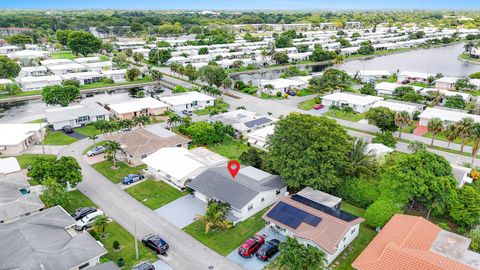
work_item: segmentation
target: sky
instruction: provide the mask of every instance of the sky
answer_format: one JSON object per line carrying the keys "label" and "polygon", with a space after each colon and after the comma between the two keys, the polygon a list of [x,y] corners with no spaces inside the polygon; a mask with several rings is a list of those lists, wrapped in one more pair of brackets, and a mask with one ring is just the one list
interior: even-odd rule
{"label": "sky", "polygon": [[279,9],[299,10],[312,9],[342,10],[349,9],[451,9],[480,10],[480,0],[397,0],[393,1],[383,0],[139,0],[135,1],[129,0],[16,0],[0,0],[0,9],[180,9],[238,10]]}

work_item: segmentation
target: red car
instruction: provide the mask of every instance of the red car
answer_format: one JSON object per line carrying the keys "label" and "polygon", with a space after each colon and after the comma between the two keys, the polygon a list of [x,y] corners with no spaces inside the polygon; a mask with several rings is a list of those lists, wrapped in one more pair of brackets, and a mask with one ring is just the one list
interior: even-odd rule
{"label": "red car", "polygon": [[324,105],[320,104],[315,104],[314,107],[315,110],[319,110],[324,108]]}
{"label": "red car", "polygon": [[255,235],[244,242],[238,249],[238,254],[243,257],[249,258],[253,256],[257,250],[261,247],[265,240],[264,236],[260,235]]}

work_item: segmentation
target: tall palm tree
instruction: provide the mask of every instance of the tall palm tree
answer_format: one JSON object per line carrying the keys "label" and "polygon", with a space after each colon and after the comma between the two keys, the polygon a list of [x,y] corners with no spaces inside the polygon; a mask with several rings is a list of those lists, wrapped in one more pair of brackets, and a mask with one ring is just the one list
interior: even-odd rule
{"label": "tall palm tree", "polygon": [[222,87],[225,89],[227,94],[228,94],[228,90],[232,87],[233,82],[231,78],[230,77],[226,77],[223,81],[222,83]]}
{"label": "tall palm tree", "polygon": [[95,134],[92,135],[88,137],[88,139],[93,141],[93,146],[96,147],[96,139],[98,139],[98,136]]}
{"label": "tall palm tree", "polygon": [[458,129],[459,135],[461,139],[461,147],[460,152],[463,153],[465,143],[470,135],[470,132],[474,122],[473,118],[467,117],[466,118],[462,118],[459,122],[456,123],[456,125]]}
{"label": "tall palm tree", "polygon": [[369,153],[365,152],[366,147],[368,144],[368,142],[363,140],[364,139],[357,139],[349,155],[349,158],[350,162],[353,166],[352,176],[356,176],[362,172],[367,170],[375,165],[375,160],[374,156]]}
{"label": "tall palm tree", "polygon": [[104,215],[99,215],[95,220],[93,225],[94,229],[97,233],[102,233],[104,232],[106,227],[109,222],[108,218]]}
{"label": "tall palm tree", "polygon": [[441,101],[444,96],[444,94],[439,91],[428,91],[428,94],[430,98],[431,99],[434,106],[438,106],[439,105]]}
{"label": "tall palm tree", "polygon": [[407,126],[408,126],[411,121],[410,115],[409,113],[405,111],[401,111],[396,113],[394,118],[395,124],[399,129],[399,139],[401,139],[402,129]]}
{"label": "tall palm tree", "polygon": [[231,209],[229,205],[225,203],[215,202],[210,202],[208,205],[204,215],[197,214],[195,218],[205,225],[205,234],[208,234],[209,231],[215,228],[229,229],[234,226],[231,221],[227,219],[228,214],[230,213]]}
{"label": "tall palm tree", "polygon": [[121,144],[116,141],[108,140],[105,145],[106,149],[105,152],[109,155],[111,156],[114,168],[115,167],[117,167],[116,162],[116,157],[117,151],[121,149]]}
{"label": "tall palm tree", "polygon": [[475,158],[480,148],[480,123],[474,123],[471,129],[470,136],[471,140],[473,141],[472,154],[472,159],[470,168],[474,168],[474,164]]}
{"label": "tall palm tree", "polygon": [[452,141],[456,140],[459,136],[459,131],[456,125],[452,124],[452,125],[447,126],[444,132],[445,132],[445,135],[448,142],[447,148],[449,148]]}
{"label": "tall palm tree", "polygon": [[151,122],[151,120],[150,116],[146,115],[142,115],[137,117],[137,121],[140,127],[140,128],[144,127]]}
{"label": "tall palm tree", "polygon": [[182,122],[182,120],[180,116],[177,114],[173,113],[168,116],[167,125],[170,127],[175,126],[180,123]]}
{"label": "tall palm tree", "polygon": [[426,150],[426,145],[421,142],[416,140],[414,141],[409,143],[408,148],[413,153],[418,153],[418,152]]}
{"label": "tall palm tree", "polygon": [[464,48],[464,52],[470,54],[476,46],[473,42],[469,42],[465,44],[463,48]]}
{"label": "tall palm tree", "polygon": [[442,131],[443,131],[443,122],[440,118],[434,117],[429,120],[427,126],[428,130],[432,135],[431,146],[433,146],[433,143],[436,135]]}

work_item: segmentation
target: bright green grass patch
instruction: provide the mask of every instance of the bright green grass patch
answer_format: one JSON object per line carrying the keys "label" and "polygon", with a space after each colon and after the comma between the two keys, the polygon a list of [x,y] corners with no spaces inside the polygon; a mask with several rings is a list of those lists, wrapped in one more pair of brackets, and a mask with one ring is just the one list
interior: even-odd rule
{"label": "bright green grass patch", "polygon": [[330,110],[323,114],[323,115],[350,121],[355,122],[357,122],[365,118],[365,114],[364,113],[360,114],[356,113],[347,113],[343,111],[337,110]]}
{"label": "bright green grass patch", "polygon": [[27,122],[29,123],[44,123],[45,121],[45,120],[43,117],[42,119],[38,119]]}
{"label": "bright green grass patch", "polygon": [[44,144],[49,145],[68,145],[77,141],[77,140],[67,135],[60,131],[48,131],[46,136],[44,140]]}
{"label": "bright green grass patch", "polygon": [[317,103],[314,98],[310,100],[303,101],[297,104],[298,108],[308,111],[308,110],[312,110]]}
{"label": "bright green grass patch", "polygon": [[70,51],[57,51],[59,52],[55,52],[51,53],[50,57],[53,59],[73,59],[78,58],[77,56],[73,55],[74,54]]}
{"label": "bright green grass patch", "polygon": [[302,89],[298,91],[297,91],[296,95],[300,97],[309,95],[316,94],[316,93],[306,88]]}
{"label": "bright green grass patch", "polygon": [[87,197],[84,194],[77,190],[73,190],[69,192],[69,193],[71,197],[71,201],[66,205],[62,205],[63,208],[69,213],[74,213],[76,209],[84,207],[92,206],[96,207],[96,205]]}
{"label": "bright green grass patch", "polygon": [[262,92],[260,96],[260,98],[265,99],[286,99],[285,95],[278,96],[274,95],[270,95],[266,93]]}
{"label": "bright green grass patch", "polygon": [[117,162],[117,169],[113,169],[113,162],[109,160],[106,160],[99,163],[93,165],[94,170],[95,169],[107,178],[114,183],[120,183],[123,177],[129,174],[137,174],[142,172],[146,165],[141,165],[134,167],[129,167],[126,163],[122,162]]}
{"label": "bright green grass patch", "polygon": [[124,190],[129,194],[136,199],[148,207],[153,210],[157,209],[164,205],[169,203],[187,194],[178,190],[166,183],[162,181],[147,180]]}
{"label": "bright green grass patch", "polygon": [[48,155],[36,154],[23,154],[21,155],[16,157],[17,161],[18,161],[20,166],[22,169],[26,169],[29,165],[32,165],[34,161],[38,158],[45,158],[52,159],[56,159],[56,156],[47,154]]}
{"label": "bright green grass patch", "polygon": [[95,128],[94,125],[86,125],[75,129],[76,132],[84,135],[87,136],[97,135],[97,136],[101,134],[101,131]]}
{"label": "bright green grass patch", "polygon": [[234,159],[238,160],[240,155],[244,152],[248,150],[250,147],[243,143],[239,141],[235,140],[231,138],[226,138],[223,143],[215,145],[215,144],[208,145],[207,148],[212,151],[216,153],[226,157],[230,159]]}
{"label": "bright green grass patch", "polygon": [[205,234],[205,225],[199,221],[194,222],[183,229],[187,233],[210,248],[223,256],[227,255],[234,250],[247,239],[265,227],[265,222],[262,218],[262,216],[268,209],[268,207],[255,215],[237,224],[233,228],[226,230],[218,229]]}
{"label": "bright green grass patch", "polygon": [[195,114],[200,116],[203,115],[209,115],[213,112],[217,112],[222,113],[227,112],[229,108],[229,104],[221,100],[216,100],[215,103],[215,105],[206,107],[207,108],[195,111],[194,112]]}
{"label": "bright green grass patch", "polygon": [[82,85],[78,88],[81,90],[92,89],[106,87],[113,86],[117,86],[133,84],[150,82],[154,81],[150,78],[150,77],[146,76],[142,78],[134,81],[128,81],[120,83],[116,83],[112,84],[113,83],[98,82],[90,84],[84,85]]}
{"label": "bright green grass patch", "polygon": [[[132,235],[126,230],[116,222],[109,222],[105,228],[105,232],[104,233],[107,237],[103,239],[97,236],[97,238],[104,246],[108,253],[102,257],[117,263],[118,259],[123,258],[125,261],[125,267],[122,269],[132,269],[134,265],[142,261],[149,261],[153,263],[157,258],[154,254],[140,243],[140,240],[138,243],[139,257],[138,261],[136,258],[135,249],[135,240],[133,235]],[[113,242],[117,240],[120,244],[120,250],[117,251],[113,249]]]}
{"label": "bright green grass patch", "polygon": [[0,99],[5,98],[19,97],[23,96],[40,95],[42,94],[42,90],[35,90],[33,91],[24,91],[21,93],[17,95],[1,94],[0,95]]}

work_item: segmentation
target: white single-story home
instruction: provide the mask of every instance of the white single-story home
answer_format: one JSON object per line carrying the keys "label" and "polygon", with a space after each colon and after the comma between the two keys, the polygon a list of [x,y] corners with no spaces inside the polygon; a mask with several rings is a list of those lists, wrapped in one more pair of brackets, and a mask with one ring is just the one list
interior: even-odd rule
{"label": "white single-story home", "polygon": [[22,67],[18,76],[20,78],[28,76],[43,76],[47,74],[47,70],[46,66],[33,66],[31,67]]}
{"label": "white single-story home", "polygon": [[[396,88],[400,87],[405,86],[400,84],[387,82],[382,82],[375,85],[375,89],[378,93],[380,95],[393,95],[394,92]],[[424,88],[420,87],[411,85],[407,85],[408,87],[412,87],[415,91],[419,91]]]}
{"label": "white single-story home", "polygon": [[126,69],[122,69],[120,70],[103,70],[100,72],[106,76],[106,77],[111,78],[112,78],[115,83],[125,82],[126,80],[126,74],[127,70]]}
{"label": "white single-story home", "polygon": [[455,90],[456,88],[456,82],[462,78],[456,77],[443,77],[436,80],[435,81],[435,87],[440,89],[449,90]]}
{"label": "white single-story home", "polygon": [[361,79],[362,82],[366,83],[373,82],[378,80],[387,78],[391,76],[391,73],[387,70],[359,70],[357,74],[358,78]]}
{"label": "white single-story home", "polygon": [[91,63],[98,62],[100,61],[100,57],[96,56],[91,56],[93,57],[86,57],[76,58],[72,60],[78,63],[84,64],[87,63]]}
{"label": "white single-story home", "polygon": [[99,120],[109,120],[110,112],[101,106],[96,103],[86,103],[84,104],[73,105],[66,107],[60,107],[47,109],[46,112],[47,121],[49,125],[52,125],[54,130],[59,130],[66,126],[70,126],[73,128],[83,126],[91,122]]}
{"label": "white single-story home", "polygon": [[427,108],[418,116],[420,120],[419,123],[420,126],[427,126],[430,119],[435,118],[439,118],[443,121],[444,127],[455,123],[465,118],[472,118],[476,122],[480,122],[480,116],[476,115],[470,114],[464,111],[446,108],[440,107],[435,107],[431,108]]}
{"label": "white single-story home", "polygon": [[62,81],[61,77],[57,75],[50,75],[48,76],[36,76],[38,77],[31,76],[27,76],[22,78],[18,78],[17,81],[21,86],[24,91],[27,91],[40,90],[45,87],[48,86],[56,85],[60,85]]}
{"label": "white single-story home", "polygon": [[12,59],[18,60],[35,59],[43,59],[49,56],[49,52],[44,51],[30,50],[22,50],[20,51],[16,51],[8,54],[7,56]]}
{"label": "white single-story home", "polygon": [[48,65],[47,68],[51,72],[56,75],[61,75],[69,73],[76,73],[86,71],[87,69],[83,64],[75,63],[67,63],[69,64],[52,65]]}
{"label": "white single-story home", "polygon": [[214,153],[205,148],[196,148],[189,151],[188,149],[181,147],[164,147],[143,159],[142,162],[147,165],[147,173],[153,176],[154,178],[162,180],[178,189],[184,190],[186,181],[197,176],[210,166],[216,166],[221,164],[225,164],[228,160],[224,157]]}
{"label": "white single-story home", "polygon": [[399,73],[397,77],[397,82],[401,82],[407,80],[411,82],[418,82],[427,83],[429,77],[435,76],[435,74],[433,74],[418,72],[403,71]]}
{"label": "white single-story home", "polygon": [[181,93],[168,96],[163,96],[159,99],[168,105],[170,110],[176,112],[182,112],[183,110],[192,111],[197,110],[204,109],[209,106],[213,106],[214,104],[215,98],[211,97],[211,96],[194,91],[190,91],[192,92]]}
{"label": "white single-story home", "polygon": [[9,157],[5,158],[0,158],[0,175],[5,174],[15,173],[21,171],[21,168],[19,164],[17,159],[14,157]]}
{"label": "white single-story home", "polygon": [[266,80],[260,80],[258,87],[259,91],[261,91],[267,94],[272,95],[277,95],[277,93],[285,94],[288,90],[290,90],[294,88],[299,89],[305,88],[309,84],[299,80],[288,79],[278,78],[280,79]]}
{"label": "white single-story home", "polygon": [[250,166],[242,167],[234,179],[227,169],[227,166],[220,166],[207,169],[187,183],[186,185],[195,191],[194,193],[196,197],[205,202],[212,200],[230,204],[232,211],[229,218],[235,223],[242,221],[252,216],[282,198],[287,192],[286,185],[280,176],[274,175]]}
{"label": "white single-story home", "polygon": [[471,101],[472,100],[472,96],[470,94],[466,93],[459,92],[455,91],[451,91],[442,89],[434,88],[425,88],[421,90],[421,94],[425,96],[429,96],[430,92],[439,92],[444,96],[441,101],[441,104],[444,104],[446,100],[447,97],[457,96],[457,95],[461,96],[463,100],[467,103]]}
{"label": "white single-story home", "polygon": [[263,218],[271,229],[280,233],[286,236],[295,238],[299,243],[312,246],[321,250],[325,255],[324,259],[327,266],[333,262],[352,242],[359,234],[360,224],[365,220],[340,209],[341,199],[327,193],[307,187],[296,194],[283,197],[264,214]]}
{"label": "white single-story home", "polygon": [[380,143],[370,143],[368,144],[367,144],[364,150],[364,154],[367,154],[373,156],[377,159],[381,159],[385,157],[384,156],[393,152],[395,150],[391,148],[384,145]]}
{"label": "white single-story home", "polygon": [[70,64],[74,63],[73,60],[69,59],[62,58],[60,59],[48,59],[40,61],[41,65],[46,66],[52,66],[59,65]]}
{"label": "white single-story home", "polygon": [[458,183],[458,187],[460,188],[466,183],[472,184],[473,180],[470,176],[471,168],[468,168],[460,166],[453,164],[451,164],[453,171],[453,173]]}
{"label": "white single-story home", "polygon": [[163,114],[166,110],[168,106],[167,104],[151,97],[146,97],[144,98],[134,99],[126,102],[107,105],[112,113],[113,117],[117,119],[132,119],[138,116],[144,115],[153,116],[157,116]]}
{"label": "white single-story home", "polygon": [[248,142],[251,146],[259,148],[265,150],[268,148],[268,144],[269,136],[273,135],[275,126],[273,125],[269,125],[271,126],[264,127],[247,134]]}
{"label": "white single-story home", "polygon": [[0,155],[5,156],[16,156],[29,147],[29,145],[42,141],[45,135],[45,130],[46,124],[42,123],[29,123],[27,124],[0,124],[0,130],[3,132],[0,132]]}
{"label": "white single-story home", "polygon": [[85,85],[100,82],[104,75],[97,72],[80,72],[76,73],[69,73],[61,75],[59,76],[64,80],[75,80],[79,81],[80,85]]}
{"label": "white single-story home", "polygon": [[273,125],[278,119],[272,117],[259,114],[249,111],[241,109],[224,113],[209,117],[207,121],[213,123],[218,121],[223,123],[225,125],[231,125],[235,130],[237,134],[247,134],[259,129]]}
{"label": "white single-story home", "polygon": [[411,118],[417,111],[422,113],[424,105],[416,103],[405,102],[401,101],[393,100],[382,100],[377,102],[371,107],[373,108],[380,107],[384,107],[388,108],[393,111],[397,112],[406,111],[410,116]]}
{"label": "white single-story home", "polygon": [[21,49],[17,46],[13,45],[7,45],[5,46],[0,46],[0,55],[6,55],[17,51]]}
{"label": "white single-story home", "polygon": [[322,97],[322,105],[328,108],[331,106],[337,106],[341,108],[348,106],[352,107],[353,110],[358,113],[363,113],[367,111],[377,102],[384,99],[381,97],[367,95],[363,95],[354,93],[340,92],[335,92],[337,93],[330,94]]}
{"label": "white single-story home", "polygon": [[86,70],[93,72],[101,72],[107,70],[111,70],[113,65],[111,61],[105,61],[101,62],[92,62],[82,64],[86,67]]}

